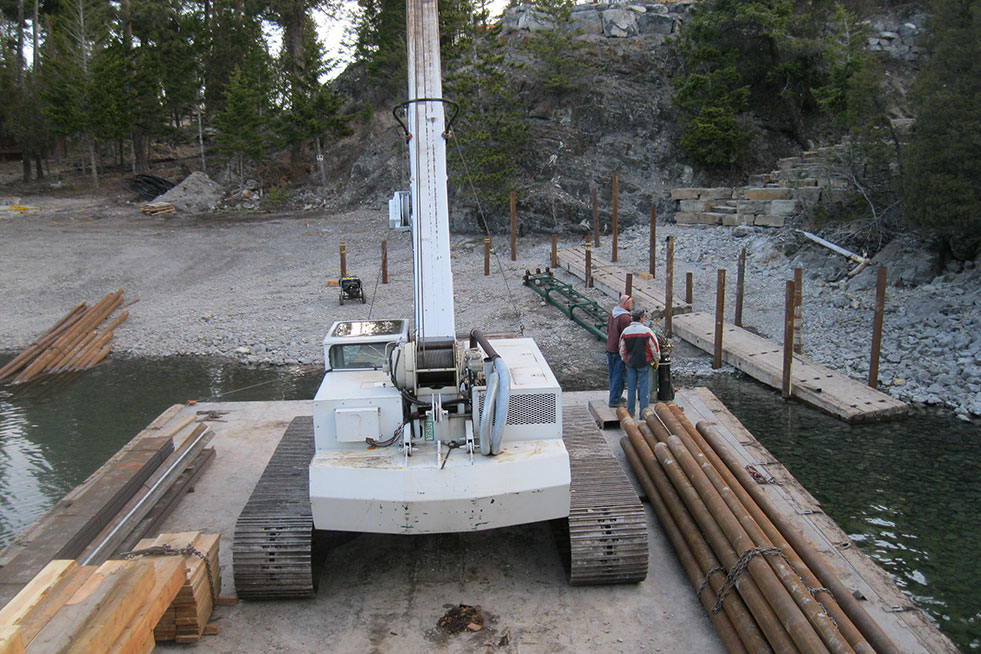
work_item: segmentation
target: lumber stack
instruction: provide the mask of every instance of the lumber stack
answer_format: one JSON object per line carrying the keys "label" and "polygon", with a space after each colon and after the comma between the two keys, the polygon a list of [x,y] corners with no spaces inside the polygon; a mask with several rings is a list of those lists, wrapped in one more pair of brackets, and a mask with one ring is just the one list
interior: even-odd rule
{"label": "lumber stack", "polygon": [[[202,534],[198,532],[188,532],[175,534],[166,534],[153,539],[145,539],[138,544],[137,550],[167,545],[175,549],[181,549],[190,546],[201,553],[208,561],[194,555],[184,557],[186,578],[171,605],[164,613],[154,629],[155,641],[176,641],[180,643],[196,643],[205,632],[220,588],[219,547],[219,536],[215,534]],[[212,573],[210,579],[208,572],[209,566]]]}
{"label": "lumber stack", "polygon": [[174,213],[176,210],[173,204],[163,202],[153,202],[140,205],[139,210],[146,215],[153,216],[169,213]]}
{"label": "lumber stack", "polygon": [[186,579],[184,556],[154,556],[125,561],[115,560],[96,566],[79,566],[72,560],[54,560],[47,566],[11,601],[0,612],[0,652],[18,654],[140,654],[151,652],[155,644],[153,629],[172,602]]}
{"label": "lumber stack", "polygon": [[28,382],[42,375],[70,372],[87,369],[101,362],[112,349],[111,341],[114,335],[113,330],[128,317],[128,311],[122,311],[106,328],[98,329],[123,303],[123,289],[107,295],[92,307],[83,302],[78,304],[31,344],[0,369],[0,384],[19,384]]}

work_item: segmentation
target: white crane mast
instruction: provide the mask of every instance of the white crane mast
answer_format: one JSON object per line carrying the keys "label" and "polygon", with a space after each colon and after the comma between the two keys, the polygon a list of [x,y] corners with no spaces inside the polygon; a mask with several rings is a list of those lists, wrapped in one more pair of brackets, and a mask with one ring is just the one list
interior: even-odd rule
{"label": "white crane mast", "polygon": [[442,97],[437,0],[407,0],[408,95],[407,116],[408,122],[412,209],[412,225],[414,270],[415,329],[419,341],[455,339],[453,287],[450,256],[444,107]]}

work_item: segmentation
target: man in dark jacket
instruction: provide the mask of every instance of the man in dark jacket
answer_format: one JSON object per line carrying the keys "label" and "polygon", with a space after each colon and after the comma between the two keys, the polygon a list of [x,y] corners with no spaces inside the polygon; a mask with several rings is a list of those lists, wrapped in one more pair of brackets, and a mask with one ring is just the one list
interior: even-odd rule
{"label": "man in dark jacket", "polygon": [[608,338],[606,348],[608,361],[609,393],[608,406],[617,407],[621,402],[625,379],[625,370],[623,361],[619,353],[620,337],[623,331],[630,323],[630,311],[633,305],[632,298],[628,295],[621,295],[619,302],[612,310],[607,327]]}
{"label": "man in dark jacket", "polygon": [[[627,411],[633,417],[637,417],[649,404],[651,367],[659,361],[660,355],[658,342],[654,333],[643,324],[644,312],[641,308],[632,312],[631,316],[632,322],[623,331],[620,339],[619,352],[626,366],[627,402]],[[636,406],[638,413],[633,412]]]}

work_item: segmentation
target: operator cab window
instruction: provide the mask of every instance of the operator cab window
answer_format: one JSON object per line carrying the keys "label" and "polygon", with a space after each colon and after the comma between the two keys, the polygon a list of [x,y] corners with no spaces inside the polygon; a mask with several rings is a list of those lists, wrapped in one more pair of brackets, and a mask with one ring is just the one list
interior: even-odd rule
{"label": "operator cab window", "polygon": [[330,348],[330,369],[379,369],[384,367],[387,347],[391,343],[381,342],[368,343],[341,345],[335,345]]}

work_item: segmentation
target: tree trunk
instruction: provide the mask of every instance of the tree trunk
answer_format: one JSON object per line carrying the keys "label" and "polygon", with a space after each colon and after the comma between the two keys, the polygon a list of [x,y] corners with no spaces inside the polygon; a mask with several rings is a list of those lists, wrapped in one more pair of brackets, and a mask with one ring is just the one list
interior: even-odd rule
{"label": "tree trunk", "polygon": [[17,47],[17,71],[16,76],[18,89],[22,95],[23,89],[24,55],[24,0],[17,0],[17,18],[18,24]]}
{"label": "tree trunk", "polygon": [[97,167],[94,140],[92,136],[89,133],[86,137],[91,165],[92,171],[93,190],[98,192],[99,188],[98,170]]}
{"label": "tree trunk", "polygon": [[132,139],[134,150],[134,173],[147,173],[149,169],[148,154],[146,144],[146,139],[142,127],[135,127],[132,134]]}
{"label": "tree trunk", "polygon": [[27,183],[31,181],[31,166],[30,157],[29,153],[22,151],[22,162],[23,182]]}
{"label": "tree trunk", "polygon": [[34,0],[32,32],[33,40],[33,69],[36,80],[40,67],[40,56],[39,33],[39,8],[40,0]]}
{"label": "tree trunk", "polygon": [[322,152],[320,135],[316,136],[317,154],[317,160],[319,169],[321,185],[326,187],[327,183],[324,162],[324,158]]}
{"label": "tree trunk", "polygon": [[206,173],[206,167],[205,152],[203,142],[203,132],[201,112],[201,108],[199,105],[197,114],[199,145],[201,162],[201,171]]}
{"label": "tree trunk", "polygon": [[42,165],[42,157],[40,153],[35,153],[34,157],[35,161],[36,179],[40,180],[44,178],[44,171]]}

